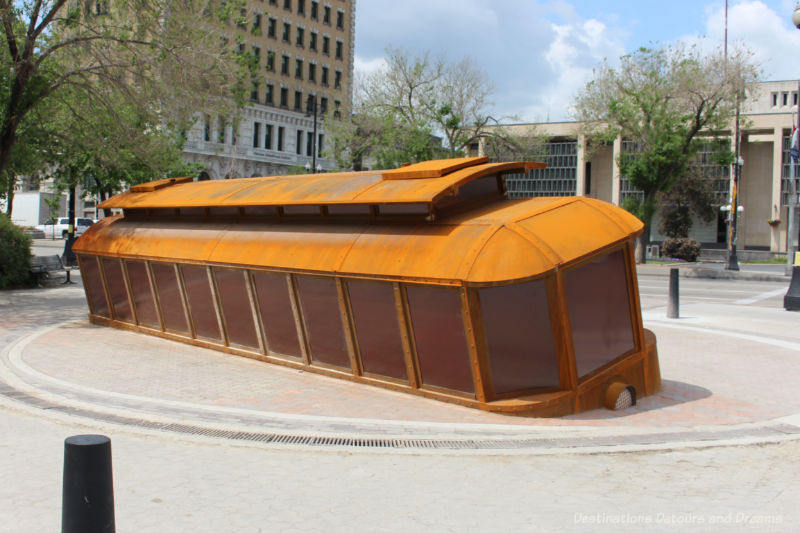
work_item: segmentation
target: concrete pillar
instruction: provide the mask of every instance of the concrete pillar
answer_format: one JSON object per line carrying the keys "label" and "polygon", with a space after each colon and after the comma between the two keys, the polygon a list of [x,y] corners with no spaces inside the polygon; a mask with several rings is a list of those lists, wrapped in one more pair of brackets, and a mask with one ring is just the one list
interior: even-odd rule
{"label": "concrete pillar", "polygon": [[771,228],[770,235],[770,250],[774,252],[786,251],[786,241],[784,237],[787,220],[787,216],[781,206],[781,192],[783,161],[783,127],[776,127],[773,131],[773,149],[772,190],[771,199],[773,216],[777,216],[783,220],[781,225]]}
{"label": "concrete pillar", "polygon": [[585,164],[586,142],[585,135],[579,133],[577,140],[577,145],[576,149],[577,153],[576,184],[576,196],[585,196],[585,186],[586,182],[585,169],[586,165]]}
{"label": "concrete pillar", "polygon": [[622,140],[620,135],[613,141],[612,170],[612,186],[611,203],[615,205],[620,205],[620,181],[621,175],[618,163],[618,159],[621,153],[621,144]]}

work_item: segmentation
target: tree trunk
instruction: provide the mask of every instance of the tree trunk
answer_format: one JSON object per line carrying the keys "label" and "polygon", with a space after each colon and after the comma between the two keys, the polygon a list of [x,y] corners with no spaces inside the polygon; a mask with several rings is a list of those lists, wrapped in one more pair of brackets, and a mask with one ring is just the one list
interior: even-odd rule
{"label": "tree trunk", "polygon": [[15,178],[9,176],[7,183],[6,200],[6,214],[10,220],[12,215],[13,207],[14,192]]}

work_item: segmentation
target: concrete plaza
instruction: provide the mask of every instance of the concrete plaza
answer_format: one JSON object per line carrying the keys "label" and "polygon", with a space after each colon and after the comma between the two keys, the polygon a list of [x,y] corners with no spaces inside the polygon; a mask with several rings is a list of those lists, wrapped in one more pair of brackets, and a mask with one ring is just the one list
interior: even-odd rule
{"label": "concrete plaza", "polygon": [[151,337],[89,325],[81,285],[61,286],[56,279],[44,289],[0,293],[0,480],[0,532],[56,530],[60,523],[63,440],[74,433],[102,433],[112,438],[118,531],[515,531],[797,531],[800,527],[800,461],[800,395],[800,314],[785,312],[778,303],[789,279],[687,280],[679,320],[665,319],[666,270],[653,267],[639,271],[645,325],[657,334],[664,390],[624,411],[595,411],[553,420],[506,417],[297,371]]}

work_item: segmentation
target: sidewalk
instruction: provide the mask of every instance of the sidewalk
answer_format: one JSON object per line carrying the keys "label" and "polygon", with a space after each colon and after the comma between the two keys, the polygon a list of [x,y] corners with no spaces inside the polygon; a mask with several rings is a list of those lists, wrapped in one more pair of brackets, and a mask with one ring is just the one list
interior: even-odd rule
{"label": "sidewalk", "polygon": [[342,531],[533,531],[797,531],[800,526],[800,462],[800,397],[795,393],[800,376],[800,333],[796,314],[766,307],[705,304],[683,305],[680,320],[665,320],[663,307],[648,309],[643,322],[657,334],[664,390],[625,411],[600,410],[559,419],[529,419],[499,416],[358,384],[353,384],[139,334],[89,325],[81,285],[64,286],[57,278],[45,289],[0,292],[0,517],[0,533],[21,533],[59,530],[64,438],[74,434],[99,433],[112,438],[116,530],[143,533],[185,532]]}
{"label": "sidewalk", "polygon": [[[724,305],[686,305],[679,321],[666,319],[661,307],[645,312],[645,326],[656,332],[664,389],[625,411],[598,410],[554,419],[521,418],[489,413],[361,384],[356,384],[140,334],[88,324],[81,286],[77,285],[0,294],[6,312],[0,340],[6,342],[0,358],[0,393],[32,406],[99,420],[193,434],[217,430],[220,437],[246,439],[282,444],[292,436],[297,444],[320,446],[363,446],[368,439],[383,439],[378,447],[401,448],[429,447],[487,449],[491,440],[495,449],[527,451],[668,447],[680,442],[698,446],[755,439],[767,442],[800,436],[800,397],[794,393],[800,378],[800,329],[796,327],[797,315],[778,309]],[[431,440],[446,440],[446,444],[430,444]]]}
{"label": "sidewalk", "polygon": [[637,273],[641,276],[668,276],[671,268],[679,268],[681,277],[709,279],[731,279],[747,281],[790,281],[792,277],[785,274],[785,265],[769,264],[739,264],[740,270],[736,271],[726,270],[724,263],[709,262],[695,263],[677,262],[673,264],[645,264],[637,265]]}

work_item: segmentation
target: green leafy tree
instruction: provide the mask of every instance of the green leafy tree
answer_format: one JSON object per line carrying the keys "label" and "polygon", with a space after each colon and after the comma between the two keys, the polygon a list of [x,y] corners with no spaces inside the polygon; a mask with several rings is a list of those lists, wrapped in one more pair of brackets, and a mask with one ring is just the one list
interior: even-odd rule
{"label": "green leafy tree", "polygon": [[337,161],[339,168],[361,168],[365,159],[371,159],[378,168],[392,168],[402,164],[443,157],[457,157],[463,155],[467,146],[478,139],[485,126],[492,120],[485,110],[492,89],[485,74],[469,58],[453,64],[441,59],[432,59],[429,53],[414,55],[400,49],[389,47],[386,51],[386,67],[356,80],[352,116],[325,124],[331,143],[329,151]]}
{"label": "green leafy tree", "polygon": [[[135,112],[137,121],[121,120],[118,125],[139,127],[143,133],[159,127],[175,132],[187,129],[198,109],[231,114],[244,103],[246,81],[253,63],[247,54],[237,54],[234,43],[228,43],[226,23],[240,22],[242,2],[219,0],[193,2],[108,0],[100,2],[70,2],[66,0],[0,0],[0,28],[3,44],[0,49],[0,176],[4,177],[5,191],[12,190],[20,166],[14,158],[22,144],[32,145],[26,141],[28,132],[39,131],[75,137],[71,132],[48,126],[55,108],[57,117],[69,110],[80,112],[99,110],[107,116],[113,116],[120,101],[126,104],[125,113]],[[100,130],[106,137],[86,129],[96,146],[105,146],[107,152],[113,148],[106,128]]]}
{"label": "green leafy tree", "polygon": [[658,194],[669,190],[682,177],[701,146],[701,137],[716,136],[729,129],[742,95],[751,94],[759,75],[757,67],[752,63],[750,54],[741,50],[732,52],[726,58],[719,50],[706,54],[696,48],[665,47],[657,49],[641,48],[633,54],[621,57],[620,67],[613,68],[606,63],[595,71],[593,80],[576,96],[575,118],[586,126],[584,132],[589,140],[609,142],[618,136],[635,143],[638,148],[636,152],[622,152],[617,161],[620,170],[643,195],[638,205],[630,206],[646,225],[637,245],[636,256],[639,263],[645,261],[645,245],[649,242],[653,217],[658,208]]}

